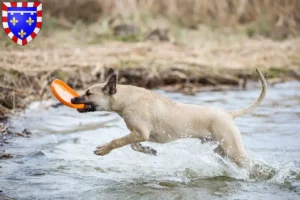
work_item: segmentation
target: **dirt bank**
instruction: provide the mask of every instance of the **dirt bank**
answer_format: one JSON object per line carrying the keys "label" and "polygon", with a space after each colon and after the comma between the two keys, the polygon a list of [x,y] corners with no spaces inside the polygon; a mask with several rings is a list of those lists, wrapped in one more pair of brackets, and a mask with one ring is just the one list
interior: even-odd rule
{"label": "dirt bank", "polygon": [[[1,48],[0,53],[0,88],[1,92],[0,101],[2,115],[16,109],[23,109],[29,101],[47,99],[52,97],[49,86],[50,82],[56,78],[66,81],[74,89],[83,89],[90,85],[104,80],[104,75],[110,66],[118,72],[119,84],[130,84],[152,89],[164,86],[171,85],[181,88],[197,88],[205,86],[214,86],[227,85],[240,86],[245,83],[245,79],[257,79],[254,68],[260,68],[270,81],[284,81],[292,79],[299,79],[299,58],[297,54],[299,50],[299,39],[279,43],[270,41],[252,40],[243,41],[239,44],[225,44],[206,41],[198,46],[180,45],[170,43],[142,42],[135,43],[111,42],[90,45],[72,44],[71,46],[61,45],[52,46],[50,42],[39,47],[33,43],[25,48],[14,46]],[[41,38],[37,38],[37,42],[42,42]]]}

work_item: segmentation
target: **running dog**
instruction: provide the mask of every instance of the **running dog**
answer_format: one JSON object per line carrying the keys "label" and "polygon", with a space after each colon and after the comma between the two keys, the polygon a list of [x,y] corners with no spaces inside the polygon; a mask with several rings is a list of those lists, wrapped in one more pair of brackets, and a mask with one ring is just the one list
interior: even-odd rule
{"label": "running dog", "polygon": [[267,84],[261,72],[256,69],[262,84],[262,90],[260,96],[253,104],[246,108],[232,111],[226,111],[206,106],[178,103],[154,92],[143,88],[127,85],[121,85],[117,84],[117,75],[113,69],[109,69],[106,80],[104,83],[94,85],[88,88],[83,95],[72,99],[71,102],[75,104],[85,104],[84,108],[77,110],[81,112],[108,111],[118,113],[124,120],[130,133],[125,136],[98,147],[93,153],[103,156],[109,153],[114,149],[122,147],[126,145],[131,145],[132,149],[137,151],[156,155],[156,151],[149,147],[144,147],[139,143],[146,141],[161,143],[168,143],[183,138],[197,138],[203,141],[218,141],[218,146],[214,151],[219,154],[228,158],[240,166],[245,166],[246,156],[239,129],[234,124],[234,118],[244,115],[253,111],[261,103],[265,96],[267,89]]}

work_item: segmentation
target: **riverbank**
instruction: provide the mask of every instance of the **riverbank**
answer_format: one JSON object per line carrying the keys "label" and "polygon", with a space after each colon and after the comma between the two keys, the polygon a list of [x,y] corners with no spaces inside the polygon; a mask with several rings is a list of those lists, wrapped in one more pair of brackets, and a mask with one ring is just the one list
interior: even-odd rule
{"label": "riverbank", "polygon": [[36,100],[44,100],[52,97],[49,85],[56,78],[65,81],[74,89],[81,90],[95,83],[104,81],[104,76],[107,70],[111,67],[117,71],[120,84],[131,84],[151,89],[158,88],[167,88],[189,94],[199,91],[204,87],[219,88],[225,86],[246,87],[247,80],[258,80],[254,68],[259,68],[265,75],[269,82],[282,82],[290,80],[300,80],[300,45],[300,38],[287,40],[280,42],[260,38],[256,39],[236,38],[238,42],[229,37],[216,40],[199,37],[198,41],[181,44],[174,42],[159,42],[147,41],[139,42],[109,41],[92,44],[85,43],[84,39],[78,42],[70,41],[60,42],[67,38],[57,37],[58,41],[54,38],[38,37],[26,47],[20,47],[10,41],[6,41],[10,45],[0,49],[1,70],[0,74],[1,82],[0,88],[1,116],[7,113],[11,113],[19,109],[24,109],[29,102]]}

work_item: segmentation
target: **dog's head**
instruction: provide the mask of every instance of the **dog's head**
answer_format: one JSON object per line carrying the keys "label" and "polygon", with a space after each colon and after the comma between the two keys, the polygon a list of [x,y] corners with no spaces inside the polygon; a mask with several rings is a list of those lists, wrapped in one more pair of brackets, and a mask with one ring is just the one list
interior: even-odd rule
{"label": "dog's head", "polygon": [[116,84],[117,86],[117,77],[113,69],[110,68],[106,76],[106,82],[100,84],[96,84],[88,88],[83,95],[71,99],[72,104],[83,104],[86,106],[85,107],[81,109],[77,109],[79,113],[80,112],[84,112],[105,111],[109,111],[111,110],[110,105],[110,99],[117,91]]}

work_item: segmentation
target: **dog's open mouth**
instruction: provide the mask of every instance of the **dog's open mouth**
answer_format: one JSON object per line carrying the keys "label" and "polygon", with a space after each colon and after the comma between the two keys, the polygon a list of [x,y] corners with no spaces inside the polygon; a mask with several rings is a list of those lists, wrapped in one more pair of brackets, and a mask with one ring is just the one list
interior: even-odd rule
{"label": "dog's open mouth", "polygon": [[96,111],[97,105],[94,103],[89,101],[85,101],[85,99],[84,98],[80,96],[81,97],[76,97],[71,99],[71,103],[76,104],[84,104],[84,108],[77,109],[77,111],[81,113],[88,112],[92,112]]}

